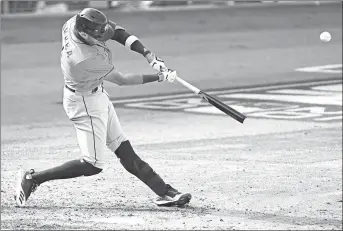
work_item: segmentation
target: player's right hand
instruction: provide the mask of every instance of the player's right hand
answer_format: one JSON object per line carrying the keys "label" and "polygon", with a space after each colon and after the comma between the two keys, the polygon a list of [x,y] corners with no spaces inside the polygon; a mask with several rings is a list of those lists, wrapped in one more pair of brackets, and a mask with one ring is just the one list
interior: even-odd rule
{"label": "player's right hand", "polygon": [[177,76],[177,75],[176,71],[175,71],[171,69],[166,70],[168,71],[163,71],[158,73],[159,78],[159,82],[166,81],[170,82],[174,82]]}
{"label": "player's right hand", "polygon": [[163,60],[159,58],[153,53],[149,51],[148,51],[146,55],[144,56],[147,60],[150,66],[156,70],[161,72],[163,71],[167,71],[167,68]]}

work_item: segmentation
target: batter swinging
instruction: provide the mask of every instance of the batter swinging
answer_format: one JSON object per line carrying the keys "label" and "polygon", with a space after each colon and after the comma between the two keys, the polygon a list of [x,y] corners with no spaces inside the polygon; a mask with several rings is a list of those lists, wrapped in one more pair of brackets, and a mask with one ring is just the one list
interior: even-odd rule
{"label": "batter swinging", "polygon": [[[19,170],[15,197],[18,206],[24,206],[30,195],[38,186],[47,181],[72,178],[83,176],[90,176],[100,173],[105,166],[106,160],[105,153],[105,146],[116,154],[124,168],[143,182],[155,193],[159,196],[154,202],[160,206],[180,206],[189,203],[192,194],[182,193],[165,183],[163,179],[145,162],[137,155],[121,128],[116,112],[103,85],[104,80],[120,85],[135,85],[158,81],[166,81],[173,82],[177,76],[175,71],[168,69],[162,60],[157,57],[154,53],[145,48],[139,39],[111,21],[100,11],[92,8],[86,8],[67,21],[62,28],[61,68],[64,76],[65,84],[63,100],[63,106],[66,113],[75,126],[78,142],[82,155],[80,159],[70,161],[56,167],[42,171],[26,170]],[[110,39],[118,42],[132,50],[143,55],[151,66],[158,71],[158,74],[124,74],[118,71],[112,64],[112,54],[105,42]]]}

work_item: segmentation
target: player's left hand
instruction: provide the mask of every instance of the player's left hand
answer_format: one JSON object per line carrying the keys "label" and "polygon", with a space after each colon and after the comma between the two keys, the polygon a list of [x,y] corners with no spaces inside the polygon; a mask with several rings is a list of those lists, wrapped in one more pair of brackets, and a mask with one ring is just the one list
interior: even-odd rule
{"label": "player's left hand", "polygon": [[169,69],[167,71],[163,71],[158,73],[159,77],[159,82],[166,81],[170,82],[174,82],[177,76],[177,75],[176,71]]}
{"label": "player's left hand", "polygon": [[168,69],[165,64],[163,60],[157,57],[154,53],[150,52],[148,52],[144,57],[146,58],[151,67],[153,67],[155,70],[160,72],[167,71]]}

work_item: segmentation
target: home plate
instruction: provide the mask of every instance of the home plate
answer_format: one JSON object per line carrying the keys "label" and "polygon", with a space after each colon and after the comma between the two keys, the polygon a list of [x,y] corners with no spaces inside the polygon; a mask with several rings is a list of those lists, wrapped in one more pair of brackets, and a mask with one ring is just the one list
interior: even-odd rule
{"label": "home plate", "polygon": [[141,218],[133,216],[128,217],[120,216],[112,216],[114,217],[102,218],[95,218],[91,219],[92,221],[97,222],[103,223],[118,224],[128,224],[132,225],[139,224],[143,224],[144,222],[145,221]]}

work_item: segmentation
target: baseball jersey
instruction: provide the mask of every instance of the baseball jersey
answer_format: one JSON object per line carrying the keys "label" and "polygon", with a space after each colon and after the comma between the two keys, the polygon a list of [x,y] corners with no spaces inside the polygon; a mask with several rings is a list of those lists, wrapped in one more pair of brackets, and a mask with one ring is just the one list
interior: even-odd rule
{"label": "baseball jersey", "polygon": [[62,28],[62,48],[60,60],[61,62],[61,67],[64,78],[65,84],[69,87],[77,91],[82,92],[90,91],[101,84],[103,83],[103,78],[111,72],[114,68],[112,61],[112,54],[110,50],[104,42],[97,41],[94,45],[88,45],[83,43],[74,35],[74,28],[76,17],[75,15],[65,23]]}

